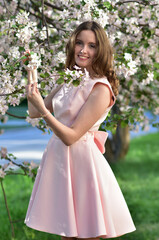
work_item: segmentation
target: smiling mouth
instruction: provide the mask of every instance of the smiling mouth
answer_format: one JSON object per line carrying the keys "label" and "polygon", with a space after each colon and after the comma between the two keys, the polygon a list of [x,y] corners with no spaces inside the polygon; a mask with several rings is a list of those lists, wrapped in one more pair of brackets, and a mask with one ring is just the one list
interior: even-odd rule
{"label": "smiling mouth", "polygon": [[79,58],[85,60],[87,60],[89,57],[78,55]]}

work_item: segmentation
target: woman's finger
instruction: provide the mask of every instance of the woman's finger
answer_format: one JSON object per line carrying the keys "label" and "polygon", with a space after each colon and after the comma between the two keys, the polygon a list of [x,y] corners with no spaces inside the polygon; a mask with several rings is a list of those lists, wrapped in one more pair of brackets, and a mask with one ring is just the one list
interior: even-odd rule
{"label": "woman's finger", "polygon": [[28,72],[28,84],[31,84],[32,80],[32,73],[29,69],[27,72]]}
{"label": "woman's finger", "polygon": [[27,96],[30,95],[31,91],[31,85],[30,84],[25,86]]}
{"label": "woman's finger", "polygon": [[37,82],[37,69],[36,68],[32,70],[32,76],[33,82]]}
{"label": "woman's finger", "polygon": [[34,94],[32,93],[37,93],[37,83],[33,83],[31,86],[31,93]]}
{"label": "woman's finger", "polygon": [[39,95],[39,91],[37,85],[39,83],[36,82],[35,85],[36,87],[36,91]]}

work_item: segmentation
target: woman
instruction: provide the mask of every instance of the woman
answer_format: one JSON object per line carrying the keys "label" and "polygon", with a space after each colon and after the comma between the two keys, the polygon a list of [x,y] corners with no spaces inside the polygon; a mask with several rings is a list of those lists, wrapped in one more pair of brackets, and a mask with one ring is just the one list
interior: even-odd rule
{"label": "woman", "polygon": [[[115,101],[115,96],[118,92],[118,81],[112,68],[113,61],[113,53],[107,37],[103,28],[98,23],[91,21],[81,23],[73,33],[66,47],[66,67],[72,70],[76,65],[82,69],[86,68],[89,73],[90,77],[83,86],[76,87],[72,86],[68,87],[64,84],[53,91],[43,100],[37,88],[37,83],[28,84],[26,88],[28,103],[29,114],[31,118],[42,116],[53,131],[54,133],[47,146],[37,174],[26,217],[25,222],[29,227],[42,231],[60,235],[63,240],[77,238],[90,239],[109,238],[116,237],[135,230],[135,228],[128,209],[118,184],[107,162],[103,156],[104,150],[104,144],[107,137],[107,133],[98,131],[100,124],[104,121]],[[30,83],[31,76],[36,81],[36,70],[28,71],[28,80]],[[54,112],[55,117],[50,113]]]}

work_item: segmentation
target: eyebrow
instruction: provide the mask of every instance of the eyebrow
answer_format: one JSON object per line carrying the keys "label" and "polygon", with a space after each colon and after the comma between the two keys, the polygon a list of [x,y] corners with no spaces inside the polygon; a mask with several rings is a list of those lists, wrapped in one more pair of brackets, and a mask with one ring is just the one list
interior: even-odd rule
{"label": "eyebrow", "polygon": [[[97,44],[93,42],[89,42],[89,44],[95,44],[95,45]],[[79,41],[84,42],[82,40],[77,38],[76,41],[78,40]]]}

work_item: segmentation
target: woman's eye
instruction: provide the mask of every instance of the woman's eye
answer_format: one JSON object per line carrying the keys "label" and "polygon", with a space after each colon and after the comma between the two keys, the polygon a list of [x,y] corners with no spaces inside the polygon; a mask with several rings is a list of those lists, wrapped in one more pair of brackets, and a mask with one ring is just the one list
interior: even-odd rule
{"label": "woman's eye", "polygon": [[81,45],[83,43],[79,41],[76,41],[77,46],[78,45]]}
{"label": "woman's eye", "polygon": [[90,48],[95,48],[95,46],[96,45],[92,44],[91,43]]}

